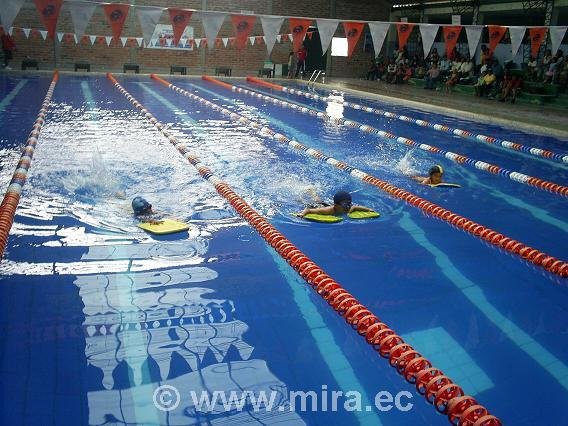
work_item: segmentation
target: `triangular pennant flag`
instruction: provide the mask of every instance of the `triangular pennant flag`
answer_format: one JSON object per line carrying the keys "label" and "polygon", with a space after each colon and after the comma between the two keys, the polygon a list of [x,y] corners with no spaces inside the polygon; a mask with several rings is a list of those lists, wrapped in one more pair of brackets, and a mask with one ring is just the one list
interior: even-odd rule
{"label": "triangular pennant flag", "polygon": [[104,12],[111,27],[113,36],[117,41],[120,38],[125,21],[128,15],[130,6],[126,4],[121,4],[118,3],[114,4],[104,4],[103,6]]}
{"label": "triangular pennant flag", "polygon": [[262,44],[264,40],[264,36],[255,36],[255,40],[256,44]]}
{"label": "triangular pennant flag", "polygon": [[48,32],[44,30],[40,30],[40,33],[44,41],[45,40],[46,40],[48,33]]}
{"label": "triangular pennant flag", "polygon": [[150,47],[155,47],[157,42],[157,40],[156,39],[152,39],[150,42]]}
{"label": "triangular pennant flag", "polygon": [[289,23],[290,29],[292,34],[289,35],[293,41],[293,49],[295,52],[299,50],[303,42],[306,33],[309,27],[312,23],[312,20],[308,19],[296,18],[289,18]]}
{"label": "triangular pennant flag", "polygon": [[10,27],[8,31],[8,34],[11,36],[13,36],[14,27]]}
{"label": "triangular pennant flag", "polygon": [[396,23],[396,27],[398,35],[398,50],[403,50],[407,43],[409,37],[413,29],[415,24],[408,23],[404,22],[400,23]]}
{"label": "triangular pennant flag", "polygon": [[[256,18],[255,16],[245,15],[231,15],[231,19],[236,38],[236,45],[238,49],[243,49],[246,45],[247,39],[249,35],[253,28]],[[251,42],[254,43],[254,41]]]}
{"label": "triangular pennant flag", "polygon": [[61,8],[63,0],[34,0],[37,9],[41,19],[44,25],[48,31],[48,35],[53,39],[55,35],[55,31]]}
{"label": "triangular pennant flag", "polygon": [[229,39],[227,37],[223,37],[225,38],[222,38],[222,40],[224,47],[228,47],[227,46]]}
{"label": "triangular pennant flag", "polygon": [[285,37],[286,35],[286,40],[294,41],[293,40],[293,36],[294,38],[293,34],[289,33],[291,34],[286,34]]}
{"label": "triangular pennant flag", "polygon": [[280,43],[282,38],[282,37],[279,33],[277,36],[276,34],[276,39],[278,43]]}
{"label": "triangular pennant flag", "polygon": [[126,43],[127,43],[128,39],[127,37],[121,37],[120,39],[123,47],[125,47]]}
{"label": "triangular pennant flag", "polygon": [[144,38],[142,37],[137,37],[136,40],[138,44],[139,47],[142,47],[143,46]]}
{"label": "triangular pennant flag", "polygon": [[159,21],[163,11],[164,10],[160,8],[152,7],[137,6],[136,11],[143,33],[143,37],[146,42],[149,42]]}
{"label": "triangular pennant flag", "polygon": [[368,23],[373,43],[375,56],[378,56],[381,50],[384,43],[385,38],[390,26],[390,23],[384,22],[370,22]]}
{"label": "triangular pennant flag", "polygon": [[75,44],[79,44],[79,39],[76,34],[73,34],[73,38],[75,42]]}
{"label": "triangular pennant flag", "polygon": [[547,27],[534,27],[529,29],[530,40],[531,44],[531,54],[536,60],[541,45],[546,38]]}
{"label": "triangular pennant flag", "polygon": [[26,38],[30,38],[29,37],[31,31],[31,28],[23,28],[22,30],[24,33],[26,37]]}
{"label": "triangular pennant flag", "polygon": [[[227,14],[220,12],[201,12],[202,23],[203,25],[206,38],[213,41],[217,36],[220,28]],[[207,45],[211,50],[214,46],[214,42]]]}
{"label": "triangular pennant flag", "polygon": [[169,47],[173,46],[172,45],[173,40],[169,38],[167,39],[166,40],[166,45]]}
{"label": "triangular pennant flag", "polygon": [[198,48],[199,48],[201,43],[201,39],[194,39],[194,43],[197,49]]}
{"label": "triangular pennant flag", "polygon": [[81,43],[85,44],[89,42],[89,36],[87,35],[83,35],[80,40]]}
{"label": "triangular pennant flag", "polygon": [[0,0],[0,21],[4,28],[10,28],[19,12],[25,0]]}
{"label": "triangular pennant flag", "polygon": [[255,36],[252,36],[248,37],[248,38],[252,46],[254,46],[255,42],[255,38],[256,38]]}
{"label": "triangular pennant flag", "polygon": [[222,43],[221,39],[220,38],[216,38],[215,41],[215,47],[221,47]]}
{"label": "triangular pennant flag", "polygon": [[62,42],[63,37],[65,34],[61,32],[58,32],[57,34],[57,38],[60,43]]}
{"label": "triangular pennant flag", "polygon": [[474,58],[480,40],[483,27],[481,26],[466,26],[466,35],[467,35],[470,58]]}
{"label": "triangular pennant flag", "polygon": [[91,45],[94,45],[95,41],[96,41],[97,37],[96,35],[89,35],[89,39],[91,43]]}
{"label": "triangular pennant flag", "polygon": [[568,28],[568,26],[553,26],[549,28],[550,34],[550,36],[552,53],[555,54],[559,48],[561,43]]}
{"label": "triangular pennant flag", "polygon": [[185,47],[187,45],[188,41],[188,39],[186,38],[180,38],[178,45],[182,47]]}
{"label": "triangular pennant flag", "polygon": [[424,55],[425,59],[427,57],[431,49],[439,29],[439,25],[435,24],[419,24],[419,27],[422,40]]}
{"label": "triangular pennant flag", "polygon": [[321,44],[322,50],[322,55],[325,54],[328,49],[331,42],[333,36],[337,28],[339,21],[335,20],[327,19],[316,19],[317,26]]}
{"label": "triangular pennant flag", "polygon": [[274,46],[276,40],[280,41],[278,34],[282,26],[284,19],[283,17],[265,16],[260,17],[264,35],[264,41],[266,45],[267,49],[267,54],[270,56]]}
{"label": "triangular pennant flag", "polygon": [[230,37],[229,39],[229,43],[231,46],[235,46],[236,41],[234,37]]}
{"label": "triangular pennant flag", "polygon": [[75,33],[80,37],[84,34],[90,20],[97,5],[93,3],[71,2],[65,2],[70,11],[72,21],[74,28]]}
{"label": "triangular pennant flag", "polygon": [[171,24],[173,28],[174,36],[174,44],[178,45],[181,38],[188,24],[193,12],[186,10],[174,8],[168,8],[169,15]]}
{"label": "triangular pennant flag", "polygon": [[360,22],[343,22],[343,25],[348,44],[348,57],[352,57],[351,56],[359,40],[364,28],[364,23]]}
{"label": "triangular pennant flag", "polygon": [[489,36],[489,50],[492,54],[499,43],[503,37],[507,29],[507,27],[491,25],[488,26]]}
{"label": "triangular pennant flag", "polygon": [[522,26],[514,26],[509,28],[509,33],[511,40],[512,58],[514,59],[518,51],[524,37],[526,31],[526,27]]}
{"label": "triangular pennant flag", "polygon": [[105,40],[107,44],[107,46],[111,46],[110,45],[113,39],[113,36],[105,36]]}
{"label": "triangular pennant flag", "polygon": [[447,57],[450,57],[452,52],[456,45],[463,26],[455,25],[451,26],[443,26],[443,31],[445,43],[445,49]]}

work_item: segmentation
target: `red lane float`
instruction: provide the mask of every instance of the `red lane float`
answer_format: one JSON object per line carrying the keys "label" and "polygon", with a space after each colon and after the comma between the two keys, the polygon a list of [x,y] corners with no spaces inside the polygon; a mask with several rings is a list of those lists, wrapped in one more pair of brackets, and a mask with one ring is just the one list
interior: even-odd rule
{"label": "red lane float", "polygon": [[[390,365],[410,383],[415,384],[417,376],[425,370],[432,370],[432,364],[408,344],[390,328],[294,245],[281,233],[259,214],[207,167],[201,163],[197,156],[189,152],[187,146],[180,142],[166,130],[164,125],[159,121],[117,82],[110,72],[107,76],[118,90],[123,94],[142,115],[156,127],[197,170],[202,177],[213,185],[218,193],[228,201],[242,218],[246,220],[273,249],[340,315],[383,357],[388,358]],[[485,422],[479,424],[485,426],[500,426],[501,422],[496,417],[489,415],[487,410],[469,395],[472,405],[460,404],[455,399],[464,397],[463,389],[437,369],[437,374],[431,377],[430,382],[438,378],[448,385],[453,385],[451,392],[447,386],[441,387],[438,392],[433,386],[428,387],[429,402],[436,405],[436,410],[447,415],[448,407],[452,406],[452,417],[461,421],[463,413],[472,406],[481,408],[487,418]],[[413,362],[419,359],[421,363]]]}
{"label": "red lane float", "polygon": [[471,132],[466,130],[451,127],[399,114],[346,101],[338,102],[333,99],[297,89],[266,82],[260,79],[253,77],[247,77],[247,81],[255,83],[262,86],[315,100],[336,102],[348,107],[366,112],[415,124],[422,127],[428,127],[438,131],[455,135],[465,139],[492,145],[497,145],[510,150],[523,152],[538,157],[550,160],[555,160],[568,163],[568,154],[560,154],[552,151],[520,144],[505,140]]}
{"label": "red lane float", "polygon": [[42,127],[45,123],[45,119],[55,87],[58,81],[59,75],[58,71],[55,71],[50,85],[24,148],[0,207],[0,262],[6,248],[10,232],[20,198],[22,189],[27,179],[27,176]]}
{"label": "red lane float", "polygon": [[[323,153],[308,147],[295,140],[290,139],[260,123],[251,120],[194,94],[184,90],[153,74],[152,78],[174,91],[199,102],[242,124],[246,124],[258,131],[264,136],[269,136],[275,140],[325,163],[330,164],[343,171],[398,198],[403,200],[411,205],[420,209],[426,213],[439,218],[462,230],[506,251],[516,255],[527,261],[545,269],[554,274],[564,277],[568,276],[568,263],[535,249],[484,226],[390,184]],[[209,77],[209,81],[216,84],[221,82]]]}

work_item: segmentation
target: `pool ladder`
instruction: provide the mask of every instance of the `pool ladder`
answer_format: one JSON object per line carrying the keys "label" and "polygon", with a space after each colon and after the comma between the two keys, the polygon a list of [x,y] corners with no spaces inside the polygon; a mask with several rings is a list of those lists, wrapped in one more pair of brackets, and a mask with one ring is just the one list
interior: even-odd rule
{"label": "pool ladder", "polygon": [[314,86],[320,76],[322,77],[322,83],[325,84],[325,72],[322,70],[317,70],[317,69],[313,71],[307,83],[309,87],[311,83],[312,86]]}

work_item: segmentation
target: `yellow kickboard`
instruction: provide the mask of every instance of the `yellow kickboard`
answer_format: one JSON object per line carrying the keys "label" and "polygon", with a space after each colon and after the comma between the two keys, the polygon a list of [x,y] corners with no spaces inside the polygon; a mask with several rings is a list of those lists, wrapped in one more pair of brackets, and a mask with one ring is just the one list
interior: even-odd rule
{"label": "yellow kickboard", "polygon": [[445,188],[461,188],[461,185],[452,183],[448,183],[444,182],[443,183],[435,184],[429,184],[430,187]]}
{"label": "yellow kickboard", "polygon": [[363,211],[357,211],[349,213],[348,212],[348,217],[352,219],[368,219],[380,217],[379,213],[373,211],[369,212]]}
{"label": "yellow kickboard", "polygon": [[138,224],[138,227],[146,231],[154,234],[161,235],[170,234],[185,231],[189,229],[189,225],[185,223],[169,219],[159,221],[156,225],[150,222],[146,222]]}

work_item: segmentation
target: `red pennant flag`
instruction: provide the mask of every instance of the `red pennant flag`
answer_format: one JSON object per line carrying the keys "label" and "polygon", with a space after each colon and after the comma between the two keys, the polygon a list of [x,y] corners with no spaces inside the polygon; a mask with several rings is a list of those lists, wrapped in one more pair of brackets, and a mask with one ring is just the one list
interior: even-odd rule
{"label": "red pennant flag", "polygon": [[256,44],[260,44],[263,43],[264,39],[263,41],[263,36],[256,36],[255,39]]}
{"label": "red pennant flag", "polygon": [[282,34],[281,39],[282,42],[290,40],[289,39],[289,38],[287,34]]}
{"label": "red pennant flag", "polygon": [[348,44],[348,57],[352,57],[351,56],[359,40],[364,28],[364,23],[356,22],[343,22],[343,25]]}
{"label": "red pennant flag", "polygon": [[306,36],[311,40],[313,36],[313,32],[307,32]]}
{"label": "red pennant flag", "polygon": [[66,33],[64,37],[65,37],[65,42],[72,43],[70,42],[74,42],[74,34],[68,33]]}
{"label": "red pennant flag", "polygon": [[172,8],[168,8],[170,19],[173,28],[174,36],[174,45],[177,46],[187,26],[192,15],[192,11],[189,11],[181,9]]}
{"label": "red pennant flag", "polygon": [[507,29],[507,27],[499,26],[494,26],[490,25],[489,27],[488,25],[489,37],[489,49],[491,53],[492,54],[499,43],[503,37]]}
{"label": "red pennant flag", "polygon": [[80,43],[84,44],[88,44],[90,41],[89,36],[87,35],[83,35],[80,40]]}
{"label": "red pennant flag", "polygon": [[222,44],[222,40],[220,38],[216,38],[215,41],[215,47],[219,48],[219,46],[220,48]]}
{"label": "red pennant flag", "polygon": [[243,15],[231,15],[231,19],[236,36],[236,45],[239,50],[245,47],[250,33],[254,25],[256,18],[255,16]]}
{"label": "red pennant flag", "polygon": [[[301,46],[307,31],[313,20],[308,19],[294,18],[289,18],[289,24],[293,39],[293,49],[296,53],[300,48]],[[284,40],[284,37],[281,38]]]}
{"label": "red pennant flag", "polygon": [[112,29],[113,36],[115,41],[118,41],[120,38],[124,24],[129,12],[129,5],[116,3],[117,4],[104,4],[103,6],[105,14],[110,25]]}
{"label": "red pennant flag", "polygon": [[398,36],[399,46],[399,50],[402,50],[406,45],[409,37],[415,25],[416,24],[410,23],[396,23],[396,25]]}
{"label": "red pennant flag", "polygon": [[230,46],[234,47],[236,42],[235,38],[234,37],[230,37],[229,40],[229,42]]}
{"label": "red pennant flag", "polygon": [[443,31],[445,43],[446,53],[447,57],[449,58],[455,47],[457,43],[460,34],[463,27],[461,26],[443,26]]}
{"label": "red pennant flag", "polygon": [[536,27],[534,28],[529,28],[529,32],[531,43],[531,55],[535,58],[537,58],[540,47],[544,40],[546,39],[547,27]]}
{"label": "red pennant flag", "polygon": [[52,39],[54,39],[58,19],[63,1],[64,0],[34,0],[34,2],[44,26],[47,28],[49,37]]}

